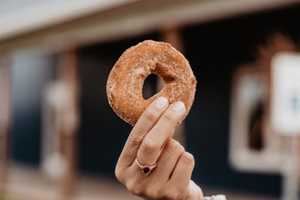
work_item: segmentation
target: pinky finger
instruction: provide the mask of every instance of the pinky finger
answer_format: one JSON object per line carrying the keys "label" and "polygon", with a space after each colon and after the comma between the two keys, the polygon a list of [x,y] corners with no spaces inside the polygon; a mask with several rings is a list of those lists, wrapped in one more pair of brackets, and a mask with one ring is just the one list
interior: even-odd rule
{"label": "pinky finger", "polygon": [[178,190],[185,191],[188,186],[190,182],[193,170],[195,163],[193,156],[193,155],[187,152],[184,152],[179,159],[177,164],[171,177],[169,181],[171,185],[174,185]]}

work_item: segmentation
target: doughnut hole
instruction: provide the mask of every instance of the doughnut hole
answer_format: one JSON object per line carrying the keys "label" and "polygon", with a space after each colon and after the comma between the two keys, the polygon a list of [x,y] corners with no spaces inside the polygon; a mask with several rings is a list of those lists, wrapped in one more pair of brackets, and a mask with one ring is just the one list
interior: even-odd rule
{"label": "doughnut hole", "polygon": [[144,99],[146,99],[150,98],[157,93],[163,88],[164,81],[158,76],[154,74],[150,74],[145,80],[144,82],[143,89],[143,95]]}

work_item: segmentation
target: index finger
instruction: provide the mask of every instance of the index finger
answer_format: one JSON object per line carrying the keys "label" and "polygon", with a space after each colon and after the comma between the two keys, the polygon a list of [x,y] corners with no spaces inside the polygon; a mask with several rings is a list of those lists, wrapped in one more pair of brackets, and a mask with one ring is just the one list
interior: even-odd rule
{"label": "index finger", "polygon": [[135,125],[130,134],[128,138],[121,154],[118,161],[118,165],[121,166],[130,166],[135,159],[138,151],[138,149],[143,140],[143,139],[147,133],[148,133],[158,120],[164,111],[165,111],[169,104],[168,100],[164,97],[159,97],[151,103],[141,116]]}

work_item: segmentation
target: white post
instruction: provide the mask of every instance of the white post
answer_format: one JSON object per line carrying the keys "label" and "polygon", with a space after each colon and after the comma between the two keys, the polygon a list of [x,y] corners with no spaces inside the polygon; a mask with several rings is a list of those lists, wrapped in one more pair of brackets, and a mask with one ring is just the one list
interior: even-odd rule
{"label": "white post", "polygon": [[299,137],[295,136],[291,136],[289,140],[288,150],[286,153],[286,161],[283,165],[283,200],[299,200],[299,189],[300,183],[299,179],[300,175],[299,160],[299,148],[300,150],[299,141]]}
{"label": "white post", "polygon": [[0,58],[0,194],[4,193],[6,189],[6,184],[8,173],[8,137],[10,126],[10,100],[11,102],[10,95],[11,95],[10,88],[11,81],[10,74],[10,64],[7,58]]}

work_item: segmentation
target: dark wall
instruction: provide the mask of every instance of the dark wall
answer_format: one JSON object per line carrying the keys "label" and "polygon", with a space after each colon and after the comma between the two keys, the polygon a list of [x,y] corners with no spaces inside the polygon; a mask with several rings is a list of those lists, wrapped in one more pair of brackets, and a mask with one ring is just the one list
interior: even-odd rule
{"label": "dark wall", "polygon": [[232,169],[229,164],[228,153],[230,105],[230,96],[233,73],[239,65],[253,61],[258,44],[263,44],[265,40],[271,33],[280,32],[287,34],[298,43],[300,39],[300,30],[297,22],[300,16],[300,7],[255,15],[249,15],[238,18],[220,21],[203,25],[197,25],[186,27],[183,31],[183,35],[186,51],[185,53],[192,66],[198,80],[198,88],[195,102],[192,110],[186,121],[188,149],[195,155],[197,162],[194,176],[197,181],[204,184],[231,188],[235,190],[241,189],[246,191],[267,194],[279,194],[281,187],[281,178],[277,175],[265,175],[240,173]]}

